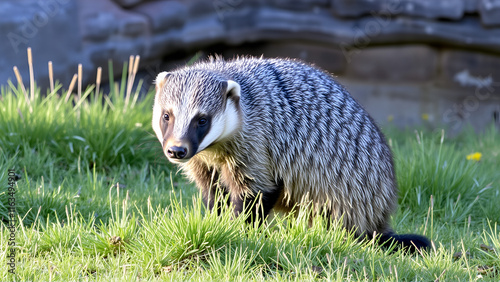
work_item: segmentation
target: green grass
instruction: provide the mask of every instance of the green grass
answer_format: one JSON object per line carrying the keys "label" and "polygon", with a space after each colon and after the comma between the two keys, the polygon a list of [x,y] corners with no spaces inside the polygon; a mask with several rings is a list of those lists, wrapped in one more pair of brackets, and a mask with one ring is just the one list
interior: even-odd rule
{"label": "green grass", "polygon": [[[188,182],[165,159],[150,127],[153,93],[129,103],[125,101],[122,88],[108,94],[94,93],[92,87],[83,93],[84,101],[73,98],[66,102],[59,85],[54,92],[42,95],[38,88],[30,109],[21,88],[12,86],[2,87],[0,102],[0,214],[2,221],[0,231],[0,264],[7,264],[7,241],[10,234],[7,228],[7,169],[14,169],[21,178],[17,183],[16,199],[18,218],[16,237],[16,275],[12,276],[6,267],[0,267],[0,280],[99,280],[103,281],[130,280],[196,280],[200,281],[303,280],[435,281],[484,280],[498,281],[500,277],[500,155],[500,133],[493,127],[480,134],[470,132],[451,138],[439,131],[411,131],[387,130],[394,153],[400,191],[399,207],[393,218],[393,226],[400,233],[422,233],[433,239],[433,248],[427,253],[412,255],[380,249],[374,242],[360,242],[337,225],[328,230],[321,219],[316,219],[310,224],[307,210],[293,216],[277,215],[268,225],[249,226],[240,219],[232,220],[228,210],[220,216],[207,212],[194,185]],[[477,151],[483,153],[480,161],[467,160],[466,156]]]}

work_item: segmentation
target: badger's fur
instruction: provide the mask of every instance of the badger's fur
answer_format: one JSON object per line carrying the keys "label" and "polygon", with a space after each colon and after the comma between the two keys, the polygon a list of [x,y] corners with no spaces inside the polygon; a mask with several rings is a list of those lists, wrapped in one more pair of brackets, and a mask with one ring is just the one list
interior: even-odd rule
{"label": "badger's fur", "polygon": [[428,238],[417,235],[395,235],[389,226],[390,215],[397,204],[397,188],[391,152],[382,134],[366,111],[330,75],[307,64],[293,60],[275,59],[241,58],[231,61],[211,57],[211,60],[169,72],[162,72],[157,76],[152,125],[167,157],[172,162],[180,165],[188,177],[195,181],[202,192],[205,203],[212,209],[217,191],[227,195],[237,216],[245,207],[262,217],[267,215],[271,209],[287,210],[308,200],[317,211],[323,210],[334,219],[342,218],[344,226],[358,235],[371,237],[375,233],[381,234],[381,242],[394,241],[410,248],[420,248],[429,246]]}

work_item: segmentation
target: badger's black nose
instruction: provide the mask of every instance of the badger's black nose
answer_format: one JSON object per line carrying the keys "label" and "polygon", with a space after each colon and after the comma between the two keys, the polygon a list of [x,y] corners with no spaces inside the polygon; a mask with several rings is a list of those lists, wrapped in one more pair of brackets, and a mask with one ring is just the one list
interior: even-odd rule
{"label": "badger's black nose", "polygon": [[187,155],[187,149],[184,147],[172,146],[167,149],[167,154],[169,158],[182,159]]}

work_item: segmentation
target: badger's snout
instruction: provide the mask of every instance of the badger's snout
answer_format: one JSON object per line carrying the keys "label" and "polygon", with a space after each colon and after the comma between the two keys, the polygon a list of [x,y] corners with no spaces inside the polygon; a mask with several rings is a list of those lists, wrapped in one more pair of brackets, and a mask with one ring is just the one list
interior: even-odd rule
{"label": "badger's snout", "polygon": [[179,140],[169,139],[171,140],[164,140],[163,151],[170,161],[176,163],[182,163],[188,161],[194,155],[196,151],[192,152],[197,148],[196,144],[183,139]]}
{"label": "badger's snout", "polygon": [[188,150],[186,147],[176,146],[172,146],[167,148],[166,153],[167,157],[175,159],[182,159],[186,157],[188,152]]}

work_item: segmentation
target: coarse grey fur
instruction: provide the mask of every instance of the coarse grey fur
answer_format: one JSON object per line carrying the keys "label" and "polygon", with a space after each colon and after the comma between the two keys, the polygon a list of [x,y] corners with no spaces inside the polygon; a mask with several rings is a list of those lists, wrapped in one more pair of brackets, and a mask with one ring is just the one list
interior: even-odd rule
{"label": "coarse grey fur", "polygon": [[[305,200],[311,202],[316,211],[326,210],[333,219],[343,218],[343,226],[361,236],[371,236],[374,232],[382,234],[382,241],[393,239],[407,246],[427,247],[429,243],[425,237],[416,235],[395,235],[388,223],[397,203],[397,187],[391,151],[378,127],[362,107],[327,73],[309,65],[295,60],[251,58],[245,57],[230,61],[214,58],[158,76],[154,110],[153,127],[170,160],[180,165],[188,177],[195,181],[203,193],[206,203],[212,208],[216,189],[215,183],[219,182],[222,192],[228,194],[237,215],[243,210],[243,205],[260,194],[260,208],[266,216],[270,209],[288,211],[295,205],[300,206]],[[181,150],[181,157],[171,150]],[[197,118],[201,119],[199,123],[192,121]]]}

